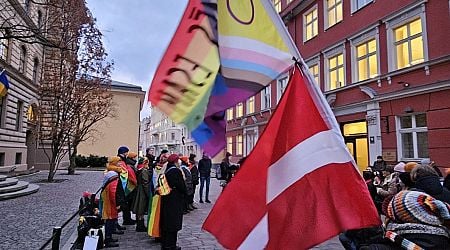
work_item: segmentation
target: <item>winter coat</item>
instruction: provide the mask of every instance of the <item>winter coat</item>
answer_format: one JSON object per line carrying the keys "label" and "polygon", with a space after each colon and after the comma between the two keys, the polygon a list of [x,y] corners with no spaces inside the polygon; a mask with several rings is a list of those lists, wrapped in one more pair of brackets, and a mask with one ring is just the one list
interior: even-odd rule
{"label": "winter coat", "polygon": [[171,189],[171,192],[167,195],[161,197],[161,229],[164,231],[175,232],[181,230],[182,227],[183,213],[185,203],[184,201],[186,193],[186,188],[182,173],[180,169],[176,168],[174,164],[169,164],[171,165],[167,165],[167,169],[165,175],[167,182]]}
{"label": "winter coat", "polygon": [[141,215],[145,214],[148,210],[149,197],[150,187],[151,180],[149,172],[147,168],[143,168],[137,171],[137,181],[136,194],[132,203],[131,208],[133,212],[137,215]]}
{"label": "winter coat", "polygon": [[200,175],[200,177],[209,177],[211,172],[212,164],[212,163],[211,159],[205,158],[203,158],[199,161],[198,168]]}
{"label": "winter coat", "polygon": [[381,189],[377,192],[379,196],[386,197],[394,195],[400,191],[401,191],[402,187],[400,183],[399,176],[398,178],[399,173],[395,172],[397,173],[392,173],[389,177],[385,179],[385,183],[383,183],[383,189]]}
{"label": "winter coat", "polygon": [[127,196],[134,190],[137,184],[136,175],[134,170],[128,165],[123,161],[119,161],[118,165],[122,168],[123,171],[122,172],[120,175],[120,179],[124,188],[125,194]]}
{"label": "winter coat", "polygon": [[232,176],[232,175],[230,171],[230,161],[229,163],[228,159],[223,159],[221,163],[220,168],[221,180],[226,180],[224,181],[229,182],[231,180]]}
{"label": "winter coat", "polygon": [[118,211],[117,206],[123,206],[125,203],[125,195],[121,184],[119,180],[119,176],[114,171],[108,171],[105,175],[100,196],[100,207],[102,219],[118,219]]}
{"label": "winter coat", "polygon": [[185,178],[185,182],[187,195],[191,195],[194,194],[193,184],[192,179],[192,175],[188,167],[182,164],[181,169],[184,173]]}
{"label": "winter coat", "polygon": [[427,176],[417,179],[413,187],[413,189],[421,190],[422,191],[428,194],[438,200],[440,200],[449,204],[450,204],[450,191],[446,188],[441,185],[440,181],[438,176]]}
{"label": "winter coat", "polygon": [[195,186],[199,184],[199,171],[196,165],[193,165],[191,169],[190,170],[192,178],[192,184]]}
{"label": "winter coat", "polygon": [[386,171],[387,165],[385,161],[384,160],[380,162],[376,161],[374,162],[373,167],[372,166],[373,171]]}

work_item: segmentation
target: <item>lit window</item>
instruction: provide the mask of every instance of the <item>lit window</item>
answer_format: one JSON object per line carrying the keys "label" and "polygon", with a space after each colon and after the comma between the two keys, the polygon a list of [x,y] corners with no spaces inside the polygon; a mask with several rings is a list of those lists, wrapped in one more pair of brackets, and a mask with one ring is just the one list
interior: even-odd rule
{"label": "lit window", "polygon": [[318,23],[317,6],[313,7],[313,8],[303,15],[303,21],[304,25],[303,34],[304,41],[307,41],[314,37],[318,34]]}
{"label": "lit window", "polygon": [[276,11],[279,12],[281,12],[281,0],[272,0],[272,2]]}
{"label": "lit window", "polygon": [[227,137],[227,152],[233,153],[233,138],[231,137]]}
{"label": "lit window", "polygon": [[327,90],[331,90],[345,86],[344,67],[343,54],[339,54],[335,56],[328,59],[328,86]]}
{"label": "lit window", "polygon": [[261,110],[269,109],[271,106],[271,85],[267,85],[262,91],[261,94]]}
{"label": "lit window", "polygon": [[420,18],[401,26],[394,29],[394,43],[396,58],[396,69],[408,67],[415,64],[422,63],[424,60],[424,51],[422,29],[422,23]]}
{"label": "lit window", "polygon": [[326,14],[327,12],[326,19],[326,27],[328,28],[332,26],[341,21],[342,21],[343,17],[343,9],[342,0],[327,0],[326,3]]}
{"label": "lit window", "polygon": [[397,117],[397,135],[399,159],[401,160],[429,158],[428,147],[427,123],[426,114],[414,114],[416,115],[403,116]]}
{"label": "lit window", "polygon": [[229,110],[228,108],[226,113],[227,121],[229,121],[233,119],[234,118],[233,115],[233,108],[229,108]]}
{"label": "lit window", "polygon": [[377,51],[377,47],[376,40],[374,39],[356,46],[357,76],[358,76],[357,80],[362,81],[367,79],[372,78],[378,75]]}
{"label": "lit window", "polygon": [[253,96],[249,98],[246,103],[246,112],[247,114],[251,114],[255,112],[255,97]]}
{"label": "lit window", "polygon": [[243,115],[243,103],[241,102],[237,104],[236,109],[236,118],[242,117]]}
{"label": "lit window", "polygon": [[282,96],[287,86],[288,82],[288,76],[281,77],[283,78],[278,79],[277,84],[277,103],[278,103]]}
{"label": "lit window", "polygon": [[242,135],[237,135],[236,138],[236,155],[242,155],[243,153],[243,139]]}
{"label": "lit window", "polygon": [[319,65],[317,64],[315,64],[311,66],[310,65],[309,69],[313,76],[316,83],[317,84],[320,86],[319,69]]}

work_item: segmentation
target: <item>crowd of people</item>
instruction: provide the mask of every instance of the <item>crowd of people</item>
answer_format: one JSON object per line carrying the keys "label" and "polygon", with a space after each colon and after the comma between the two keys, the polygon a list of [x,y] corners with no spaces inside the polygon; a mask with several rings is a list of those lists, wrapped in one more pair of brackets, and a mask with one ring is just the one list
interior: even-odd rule
{"label": "crowd of people", "polygon": [[392,167],[388,166],[380,155],[376,162],[363,173],[369,192],[382,220],[382,226],[378,227],[350,230],[340,234],[339,238],[345,249],[450,249],[450,174],[441,172],[432,161],[425,159],[419,163],[413,162],[400,162]]}
{"label": "crowd of people", "polygon": [[[125,225],[136,225],[136,232],[147,232],[149,236],[161,243],[162,249],[181,249],[177,245],[177,233],[182,227],[183,216],[197,209],[194,203],[194,196],[196,188],[200,183],[199,196],[199,202],[211,203],[209,196],[209,189],[212,163],[210,158],[205,153],[197,164],[195,153],[188,156],[180,154],[171,154],[166,150],[162,150],[160,155],[156,158],[148,149],[145,156],[139,157],[137,153],[130,151],[125,145],[118,149],[117,156],[109,157],[103,181],[99,207],[101,216],[105,223],[105,248],[119,247],[118,239],[113,238],[113,234],[123,234],[126,229]],[[123,225],[120,225],[118,220],[120,211],[123,217]],[[131,218],[134,212],[136,220]],[[147,214],[147,223],[144,221]]]}

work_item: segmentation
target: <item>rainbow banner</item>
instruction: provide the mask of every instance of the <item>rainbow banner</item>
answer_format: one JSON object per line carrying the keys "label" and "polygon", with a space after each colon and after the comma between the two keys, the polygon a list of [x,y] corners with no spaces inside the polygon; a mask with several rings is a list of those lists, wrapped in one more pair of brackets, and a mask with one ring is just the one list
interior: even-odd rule
{"label": "rainbow banner", "polygon": [[220,152],[225,146],[225,110],[230,108],[256,94],[287,70],[293,66],[292,56],[297,55],[296,50],[281,20],[269,0],[260,0],[236,1],[226,0],[210,1],[190,0],[177,30],[159,66],[151,85],[149,93],[149,101],[176,122],[185,124],[191,132],[193,137],[206,153],[213,156]]}

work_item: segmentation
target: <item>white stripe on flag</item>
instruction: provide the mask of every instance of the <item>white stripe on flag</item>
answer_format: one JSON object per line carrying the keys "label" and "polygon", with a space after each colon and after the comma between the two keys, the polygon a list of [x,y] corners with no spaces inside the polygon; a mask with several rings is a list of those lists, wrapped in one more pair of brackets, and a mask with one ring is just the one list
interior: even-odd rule
{"label": "white stripe on flag", "polygon": [[303,141],[294,147],[284,155],[276,162],[270,166],[268,170],[267,191],[267,205],[286,189],[307,174],[321,167],[331,163],[343,163],[352,161],[352,157],[348,151],[340,138],[333,130],[329,130],[318,133]]}
{"label": "white stripe on flag", "polygon": [[229,36],[219,35],[219,47],[224,47],[233,48],[252,51],[277,59],[277,60],[286,62],[288,65],[292,64],[292,55],[286,52],[256,40],[243,37],[233,36]]}
{"label": "white stripe on flag", "polygon": [[264,249],[267,244],[269,239],[268,230],[268,219],[267,212],[262,219],[260,221],[253,229],[247,237],[241,244],[238,248],[240,250],[245,250]]}

